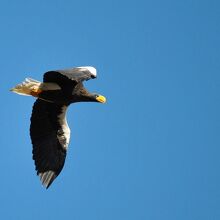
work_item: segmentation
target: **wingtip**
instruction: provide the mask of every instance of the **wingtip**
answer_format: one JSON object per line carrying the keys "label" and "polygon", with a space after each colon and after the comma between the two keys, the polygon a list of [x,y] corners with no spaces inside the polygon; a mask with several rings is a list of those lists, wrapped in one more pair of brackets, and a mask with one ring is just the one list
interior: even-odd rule
{"label": "wingtip", "polygon": [[48,170],[50,171],[43,172],[38,174],[40,178],[42,184],[47,190],[49,187],[52,183],[56,177],[57,176],[54,171]]}
{"label": "wingtip", "polygon": [[97,76],[97,71],[95,67],[91,66],[81,66],[76,68],[83,69],[87,69],[90,73],[92,77],[92,78],[96,78]]}

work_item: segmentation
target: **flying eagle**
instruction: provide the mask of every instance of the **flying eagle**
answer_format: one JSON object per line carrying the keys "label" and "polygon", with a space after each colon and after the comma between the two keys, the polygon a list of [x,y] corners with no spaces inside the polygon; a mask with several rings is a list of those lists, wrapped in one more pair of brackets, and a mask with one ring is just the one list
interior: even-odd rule
{"label": "flying eagle", "polygon": [[44,74],[43,83],[30,78],[26,78],[25,81],[11,89],[11,91],[21,95],[26,95],[36,97],[37,99],[34,104],[31,117],[30,134],[33,147],[33,159],[35,162],[35,166],[37,173],[43,185],[48,188],[54,180],[59,174],[63,168],[70,139],[70,131],[66,119],[66,112],[69,105],[76,102],[96,102],[105,103],[106,99],[104,96],[88,92],[83,85],[83,81],[96,78],[96,68],[89,66],[79,67],[61,70],[49,71]]}

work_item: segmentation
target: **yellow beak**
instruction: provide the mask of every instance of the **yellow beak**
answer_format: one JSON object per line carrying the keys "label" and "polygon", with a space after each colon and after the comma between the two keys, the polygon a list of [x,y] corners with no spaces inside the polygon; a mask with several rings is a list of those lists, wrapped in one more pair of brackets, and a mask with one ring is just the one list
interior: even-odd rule
{"label": "yellow beak", "polygon": [[101,103],[105,103],[106,102],[106,98],[104,96],[100,95],[97,97],[96,96],[96,100]]}

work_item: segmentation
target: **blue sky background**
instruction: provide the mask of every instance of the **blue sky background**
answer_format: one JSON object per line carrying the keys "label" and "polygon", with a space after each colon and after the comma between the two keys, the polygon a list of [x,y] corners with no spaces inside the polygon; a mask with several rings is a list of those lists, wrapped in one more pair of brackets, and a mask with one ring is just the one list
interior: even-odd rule
{"label": "blue sky background", "polygon": [[[19,220],[39,219],[112,220],[220,220],[220,159],[220,135],[220,104],[219,100],[220,88],[220,3],[216,0],[186,0],[182,1],[166,0],[120,0],[103,1],[99,0],[85,0],[11,1],[1,0],[0,5],[0,23],[1,105],[0,112],[1,116],[0,163],[1,170],[0,193],[0,219]],[[44,71],[91,64],[98,69],[98,78],[85,83],[88,90],[99,92],[108,98],[107,104],[85,103],[73,105],[68,110],[68,120],[72,133],[68,154],[63,171],[48,190],[44,189],[35,173],[29,132],[30,116],[34,99],[30,97],[18,96],[9,92],[10,88],[28,76],[41,81]]]}

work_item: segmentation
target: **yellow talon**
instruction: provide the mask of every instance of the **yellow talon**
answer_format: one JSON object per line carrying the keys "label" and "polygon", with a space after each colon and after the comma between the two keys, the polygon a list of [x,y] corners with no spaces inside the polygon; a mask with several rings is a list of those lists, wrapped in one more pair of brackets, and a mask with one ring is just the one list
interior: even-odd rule
{"label": "yellow talon", "polygon": [[37,88],[33,88],[30,93],[32,96],[37,97],[38,97],[38,95],[43,91],[41,89]]}

